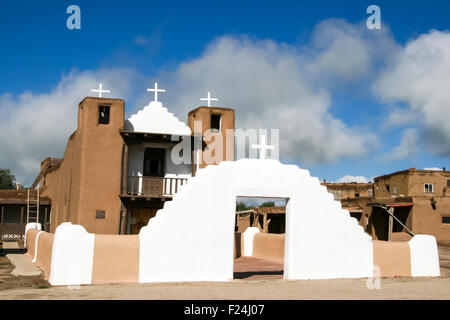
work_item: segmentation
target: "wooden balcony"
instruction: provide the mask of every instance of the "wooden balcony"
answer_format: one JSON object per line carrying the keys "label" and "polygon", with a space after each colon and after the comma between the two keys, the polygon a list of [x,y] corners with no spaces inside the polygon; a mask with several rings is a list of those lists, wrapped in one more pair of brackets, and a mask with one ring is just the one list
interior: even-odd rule
{"label": "wooden balcony", "polygon": [[128,176],[128,190],[127,194],[131,196],[147,197],[156,198],[164,198],[171,197],[178,192],[179,188],[183,185],[187,183],[187,178],[156,177],[143,176]]}

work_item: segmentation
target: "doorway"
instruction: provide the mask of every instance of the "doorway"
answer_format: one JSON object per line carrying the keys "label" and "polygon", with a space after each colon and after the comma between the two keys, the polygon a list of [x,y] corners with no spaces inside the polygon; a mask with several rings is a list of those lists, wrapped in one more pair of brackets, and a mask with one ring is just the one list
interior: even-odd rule
{"label": "doorway", "polygon": [[163,177],[165,168],[165,148],[146,148],[144,155],[144,165],[143,170],[144,176],[157,177]]}
{"label": "doorway", "polygon": [[[267,198],[245,197],[237,197],[236,201],[235,230],[235,246],[234,269],[233,278],[245,280],[260,280],[283,279],[284,271],[285,234],[286,216],[286,210],[287,198]],[[260,231],[253,239],[253,252],[252,256],[243,256],[242,243],[242,234],[248,227],[257,227]]]}

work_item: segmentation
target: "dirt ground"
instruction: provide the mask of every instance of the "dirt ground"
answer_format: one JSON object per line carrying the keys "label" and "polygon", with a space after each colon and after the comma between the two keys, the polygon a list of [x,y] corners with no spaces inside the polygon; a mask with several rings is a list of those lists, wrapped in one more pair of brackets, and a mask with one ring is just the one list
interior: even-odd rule
{"label": "dirt ground", "polygon": [[439,251],[441,270],[441,278],[382,278],[378,289],[369,289],[371,281],[366,279],[352,279],[293,281],[282,280],[282,264],[259,259],[247,258],[240,258],[235,261],[235,280],[230,282],[171,283],[99,285],[68,287],[52,287],[41,277],[16,277],[10,274],[13,267],[5,257],[0,257],[0,299],[152,299],[192,299],[196,300],[209,299],[241,299],[245,300],[260,299],[268,299],[272,300],[285,299],[450,299],[450,245],[439,244]]}

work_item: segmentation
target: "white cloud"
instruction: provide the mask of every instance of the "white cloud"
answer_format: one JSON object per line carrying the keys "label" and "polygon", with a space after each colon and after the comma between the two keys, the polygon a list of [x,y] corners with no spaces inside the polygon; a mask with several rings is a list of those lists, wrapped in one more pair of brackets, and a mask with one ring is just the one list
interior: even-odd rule
{"label": "white cloud", "polygon": [[312,79],[322,83],[324,82],[333,87],[346,83],[351,83],[373,77],[376,71],[375,66],[378,61],[388,59],[391,54],[397,52],[398,46],[392,36],[389,28],[386,26],[381,30],[374,32],[369,30],[364,23],[356,24],[352,24],[340,19],[330,19],[322,22],[317,25],[313,33],[311,46],[306,49],[308,53],[308,59],[305,69],[310,75]]}
{"label": "white cloud", "polygon": [[335,181],[337,183],[348,183],[352,182],[363,183],[368,183],[374,180],[372,179],[374,178],[369,178],[362,176],[358,176],[346,175],[340,178]]}
{"label": "white cloud", "polygon": [[387,120],[383,123],[383,128],[388,128],[386,129],[411,125],[420,121],[420,118],[417,113],[410,109],[405,109],[395,108],[390,113]]}
{"label": "white cloud", "polygon": [[414,128],[410,128],[403,131],[400,145],[395,147],[388,153],[381,156],[381,160],[391,161],[392,160],[400,160],[415,157],[419,153],[418,142],[418,130]]}
{"label": "white cloud", "polygon": [[442,170],[444,169],[435,167],[432,167],[428,168],[424,168],[424,170],[437,171],[444,171]]}
{"label": "white cloud", "polygon": [[[365,66],[370,63],[366,45],[356,45],[361,39],[340,32],[339,35],[345,38],[354,45],[353,50],[360,51],[358,59],[345,59],[343,49],[337,44],[331,47],[307,50],[268,40],[254,40],[244,37],[221,37],[209,45],[203,54],[198,58],[181,64],[175,72],[162,74],[167,91],[164,101],[168,101],[167,106],[183,118],[189,110],[199,105],[199,99],[209,91],[219,99],[219,106],[235,108],[237,128],[280,128],[280,155],[282,160],[301,160],[308,164],[333,162],[344,157],[361,157],[369,153],[377,142],[376,136],[364,130],[349,126],[329,111],[332,101],[330,94],[323,88],[311,85],[310,80],[320,74],[324,74],[334,65],[336,73],[342,75],[334,80],[339,82],[343,76],[350,75],[355,68],[360,70],[360,75],[370,69]],[[323,58],[332,55],[336,50],[340,51],[337,59]],[[339,25],[334,25],[330,22],[326,30],[339,29]],[[316,38],[326,33],[319,33]]]}
{"label": "white cloud", "polygon": [[421,136],[425,139],[427,148],[436,155],[445,156],[450,156],[450,51],[450,33],[433,30],[428,33],[408,42],[401,52],[396,56],[394,62],[386,68],[374,87],[377,93],[386,101],[405,103],[421,120]]}
{"label": "white cloud", "polygon": [[98,82],[102,82],[105,89],[114,89],[112,93],[104,96],[123,97],[129,85],[129,79],[133,74],[132,70],[122,69],[105,70],[81,72],[74,71],[64,76],[56,87],[45,93],[32,93],[28,91],[16,96],[6,94],[0,95],[0,168],[10,168],[16,176],[16,180],[21,183],[27,185],[31,184],[39,172],[40,162],[47,157],[62,157],[70,134],[76,129],[77,121],[78,103],[86,96],[97,96],[89,90],[98,87]]}

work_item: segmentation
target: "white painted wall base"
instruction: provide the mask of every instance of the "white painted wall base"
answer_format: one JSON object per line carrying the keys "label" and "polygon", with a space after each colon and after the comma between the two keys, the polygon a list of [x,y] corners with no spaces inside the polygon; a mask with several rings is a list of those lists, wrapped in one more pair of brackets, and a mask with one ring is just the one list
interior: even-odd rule
{"label": "white painted wall base", "polygon": [[53,243],[52,252],[51,270],[49,279],[50,285],[72,285],[91,284],[92,278],[93,257],[94,249],[94,241],[95,235],[89,233],[80,225],[73,225],[69,222],[60,224],[56,229]]}

